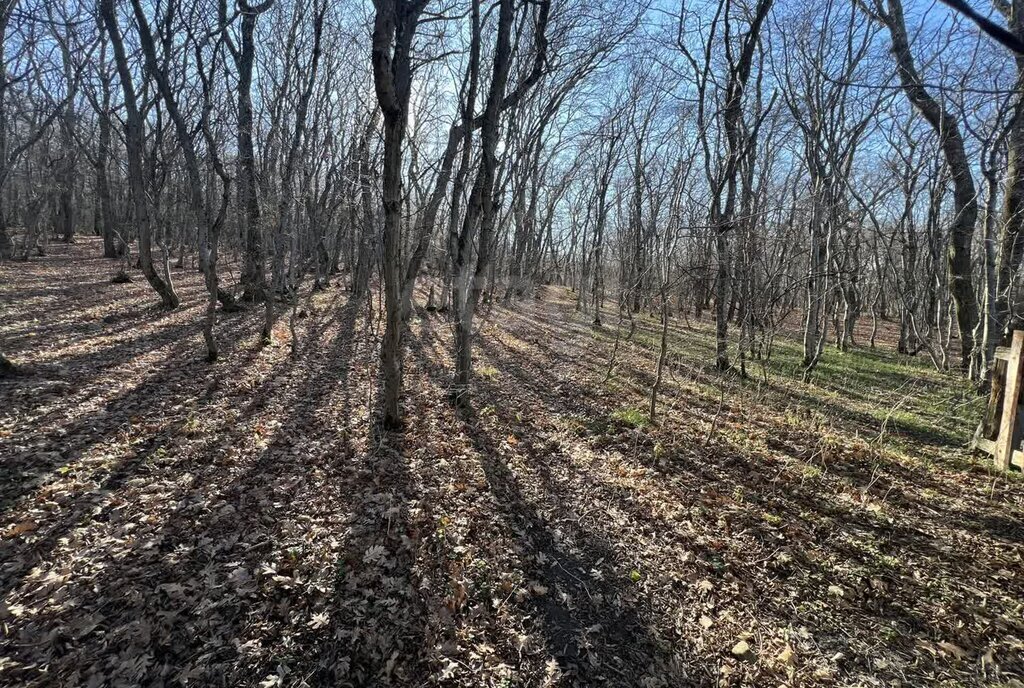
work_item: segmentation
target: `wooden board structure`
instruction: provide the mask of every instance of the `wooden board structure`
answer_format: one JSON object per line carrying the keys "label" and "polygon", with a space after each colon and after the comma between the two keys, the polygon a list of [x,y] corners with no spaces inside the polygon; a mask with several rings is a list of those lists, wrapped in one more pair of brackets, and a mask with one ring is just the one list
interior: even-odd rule
{"label": "wooden board structure", "polygon": [[991,393],[985,415],[975,435],[974,447],[992,455],[995,467],[1000,470],[1009,470],[1011,466],[1024,469],[1024,453],[1021,449],[1021,440],[1024,435],[1024,415],[1020,411],[1020,400],[1024,370],[1024,329],[1013,332],[1011,347],[998,347],[992,376]]}

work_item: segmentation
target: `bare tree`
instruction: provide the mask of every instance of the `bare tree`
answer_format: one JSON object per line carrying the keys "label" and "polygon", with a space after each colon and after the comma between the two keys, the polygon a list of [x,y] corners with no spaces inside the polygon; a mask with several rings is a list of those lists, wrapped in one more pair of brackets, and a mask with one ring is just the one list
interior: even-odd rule
{"label": "bare tree", "polygon": [[114,0],[100,0],[100,13],[113,50],[122,91],[125,113],[125,145],[134,222],[138,233],[140,267],[148,282],[160,297],[163,307],[173,309],[180,304],[168,271],[162,276],[157,273],[152,256],[152,217],[151,206],[144,180],[145,176],[144,168],[145,122],[139,107],[135,84],[123,38],[115,11]]}
{"label": "bare tree", "polygon": [[974,331],[978,322],[978,309],[972,281],[972,241],[978,214],[977,194],[959,125],[954,115],[942,106],[928,90],[916,66],[908,37],[901,0],[874,0],[869,10],[872,17],[887,27],[901,84],[908,99],[939,136],[940,145],[949,168],[954,190],[954,216],[949,229],[950,243],[947,262],[952,296],[956,304],[958,328],[960,337],[962,366],[967,370],[974,348]]}

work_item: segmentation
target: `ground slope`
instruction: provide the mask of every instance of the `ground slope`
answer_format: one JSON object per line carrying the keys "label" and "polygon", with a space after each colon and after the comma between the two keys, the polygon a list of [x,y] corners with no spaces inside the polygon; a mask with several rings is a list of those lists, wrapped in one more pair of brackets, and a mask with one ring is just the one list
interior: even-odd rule
{"label": "ground slope", "polygon": [[780,338],[771,364],[749,366],[749,381],[713,372],[709,324],[673,322],[669,368],[657,425],[646,422],[646,397],[653,377],[657,323],[644,314],[630,340],[611,312],[600,330],[573,312],[571,294],[551,286],[529,301],[482,314],[473,410],[459,414],[446,402],[451,331],[442,315],[421,313],[413,323],[406,371],[408,428],[402,435],[380,436],[372,430],[380,304],[351,302],[340,288],[302,299],[297,358],[289,357],[287,318],[279,326],[277,347],[258,347],[258,312],[226,316],[217,327],[226,351],[214,366],[201,361],[202,283],[193,272],[176,272],[184,308],[161,313],[140,275],[128,286],[108,283],[114,268],[90,239],[28,264],[0,265],[0,347],[32,373],[0,385],[0,684],[41,686],[216,685],[351,686],[1017,685],[1023,680],[1024,482],[992,473],[963,450],[981,406],[963,383],[888,352],[827,352],[816,380],[797,380],[798,344]]}

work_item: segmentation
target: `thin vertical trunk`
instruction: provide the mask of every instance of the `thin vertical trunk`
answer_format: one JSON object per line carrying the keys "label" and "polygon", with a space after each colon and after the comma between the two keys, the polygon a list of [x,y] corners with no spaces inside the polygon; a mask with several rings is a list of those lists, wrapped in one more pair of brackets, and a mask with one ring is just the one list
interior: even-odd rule
{"label": "thin vertical trunk", "polygon": [[986,157],[982,171],[985,181],[986,202],[984,212],[984,317],[981,334],[983,346],[981,364],[986,371],[991,369],[994,359],[995,348],[1002,334],[999,330],[999,321],[997,311],[997,235],[999,179],[996,167],[996,162],[998,155],[998,147],[994,146]]}
{"label": "thin vertical trunk", "polygon": [[[455,360],[454,391],[460,403],[468,403],[468,392],[471,369],[471,339],[474,312],[484,287],[484,279],[489,265],[495,218],[494,189],[495,177],[498,163],[496,153],[498,143],[501,106],[504,99],[512,59],[511,31],[515,9],[514,0],[499,0],[499,15],[491,81],[481,124],[481,158],[480,167],[470,197],[459,241],[459,260],[457,264],[456,296]],[[479,232],[476,265],[470,280],[469,252],[472,245],[473,234]]]}
{"label": "thin vertical trunk", "polygon": [[109,82],[104,80],[103,111],[100,115],[98,149],[95,165],[97,200],[97,212],[104,249],[103,254],[105,258],[116,258],[118,254],[113,223],[113,202],[111,196],[108,174],[108,165],[111,141],[110,104]]}

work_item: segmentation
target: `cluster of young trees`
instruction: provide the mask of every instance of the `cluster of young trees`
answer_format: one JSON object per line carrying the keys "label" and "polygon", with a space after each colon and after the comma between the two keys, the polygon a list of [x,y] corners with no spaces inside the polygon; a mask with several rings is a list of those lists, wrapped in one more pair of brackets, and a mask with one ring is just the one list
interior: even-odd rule
{"label": "cluster of young trees", "polygon": [[[829,340],[843,350],[863,339],[873,347],[880,320],[899,322],[899,349],[981,378],[992,363],[995,346],[1014,325],[1024,217],[1024,60],[984,34],[963,14],[886,0],[682,0],[676,3],[563,0],[2,0],[0,21],[0,258],[28,260],[51,241],[91,232],[103,237],[103,255],[139,268],[165,308],[179,307],[174,270],[198,266],[209,294],[202,327],[207,359],[217,359],[217,313],[261,304],[264,341],[303,287],[341,286],[358,299],[381,295],[385,315],[381,357],[383,422],[399,425],[405,331],[419,292],[452,320],[455,399],[469,398],[475,313],[489,302],[528,298],[540,284],[566,285],[596,327],[612,312],[621,322],[648,311],[664,323],[658,378],[665,359],[670,319],[713,316],[717,366],[723,370],[768,357],[780,327],[802,328],[805,370],[812,372]],[[1010,47],[1024,35],[1024,0],[995,0],[985,28]]]}

